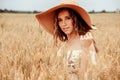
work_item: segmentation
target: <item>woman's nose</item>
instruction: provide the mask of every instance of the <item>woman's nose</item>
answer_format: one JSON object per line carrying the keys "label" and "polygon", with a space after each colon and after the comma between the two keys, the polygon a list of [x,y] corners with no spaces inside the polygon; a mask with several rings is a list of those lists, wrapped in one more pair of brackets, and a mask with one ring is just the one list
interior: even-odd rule
{"label": "woman's nose", "polygon": [[62,25],[66,25],[66,21],[64,20],[63,19]]}

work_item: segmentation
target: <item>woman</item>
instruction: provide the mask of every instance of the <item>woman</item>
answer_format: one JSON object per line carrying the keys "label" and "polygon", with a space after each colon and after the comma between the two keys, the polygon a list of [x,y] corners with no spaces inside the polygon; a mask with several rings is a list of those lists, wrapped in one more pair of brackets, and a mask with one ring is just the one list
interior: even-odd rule
{"label": "woman", "polygon": [[[95,59],[95,55],[97,51],[92,35],[90,31],[90,30],[94,28],[92,28],[90,19],[88,14],[84,9],[79,6],[75,0],[64,0],[61,4],[50,9],[42,13],[36,15],[36,17],[40,23],[47,31],[53,35],[55,40],[55,44],[57,44],[57,41],[58,39],[65,43],[59,48],[57,55],[57,59],[56,61],[57,67],[60,73],[60,70],[64,72],[61,73],[65,73],[66,77],[64,77],[68,80],[84,80],[88,78],[86,74],[87,70],[87,66],[89,58],[90,58],[92,63],[95,65],[96,63]],[[90,80],[90,78],[88,79]]]}

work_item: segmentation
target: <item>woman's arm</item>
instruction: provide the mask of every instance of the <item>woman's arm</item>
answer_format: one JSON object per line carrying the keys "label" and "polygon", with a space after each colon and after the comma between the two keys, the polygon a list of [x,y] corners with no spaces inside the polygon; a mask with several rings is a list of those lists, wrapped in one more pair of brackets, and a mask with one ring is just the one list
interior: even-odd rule
{"label": "woman's arm", "polygon": [[[82,36],[81,39],[81,43],[83,54],[81,60],[81,69],[80,67],[81,78],[79,79],[84,80],[85,76],[85,73],[87,70],[88,59],[90,58],[93,65],[94,64],[95,66],[96,62],[95,57],[96,51],[95,44],[91,33],[90,32],[86,33],[86,35]],[[90,78],[89,80],[91,80]],[[89,55],[90,55],[90,56],[89,57]]]}

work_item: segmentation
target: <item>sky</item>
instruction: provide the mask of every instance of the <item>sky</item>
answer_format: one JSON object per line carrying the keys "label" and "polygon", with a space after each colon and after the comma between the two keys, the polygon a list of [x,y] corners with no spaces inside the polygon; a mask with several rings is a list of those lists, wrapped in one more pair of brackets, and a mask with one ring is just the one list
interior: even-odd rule
{"label": "sky", "polygon": [[[44,11],[60,3],[58,2],[61,0],[0,0],[0,9],[16,10],[21,11]],[[120,0],[78,0],[79,5],[85,9],[87,11],[92,11],[92,10],[96,11],[100,11],[104,10],[109,11],[116,11],[114,10],[119,9],[120,11]]]}

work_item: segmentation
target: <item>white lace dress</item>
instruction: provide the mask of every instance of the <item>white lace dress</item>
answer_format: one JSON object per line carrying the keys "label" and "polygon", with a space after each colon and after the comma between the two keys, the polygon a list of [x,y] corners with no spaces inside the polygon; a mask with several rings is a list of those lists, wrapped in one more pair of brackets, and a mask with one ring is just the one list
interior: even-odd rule
{"label": "white lace dress", "polygon": [[[81,58],[83,53],[82,50],[70,50],[63,52],[62,51],[65,47],[65,43],[58,51],[57,56],[62,58],[63,65],[62,68],[63,66],[62,71],[64,69],[67,75],[66,76],[66,80],[80,80],[79,75],[80,75],[79,71],[81,63]],[[91,50],[89,51],[90,55],[89,56],[92,64],[95,65],[96,65],[96,61],[95,58],[96,52],[93,50]],[[84,79],[85,80],[89,80],[87,74],[85,74]],[[92,47],[93,47],[93,45],[89,46]]]}

